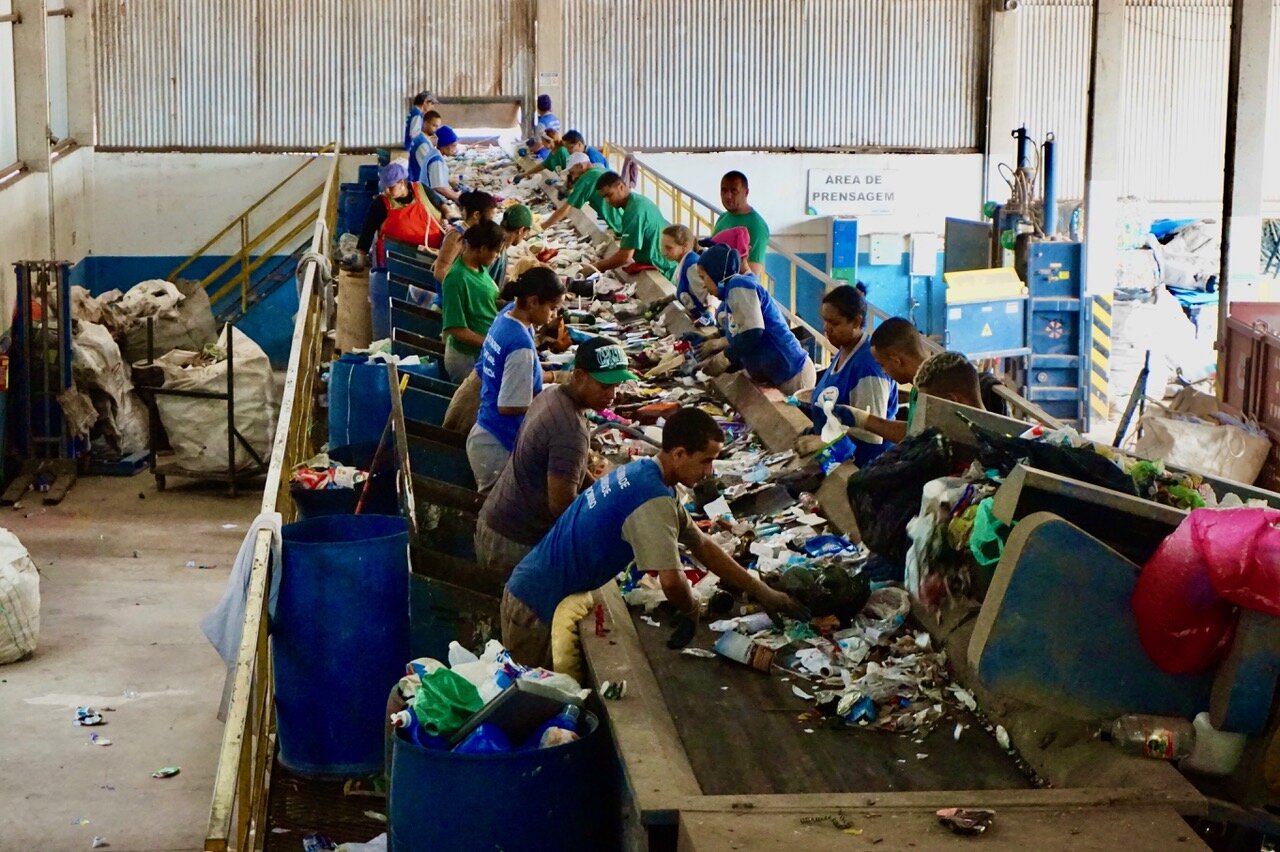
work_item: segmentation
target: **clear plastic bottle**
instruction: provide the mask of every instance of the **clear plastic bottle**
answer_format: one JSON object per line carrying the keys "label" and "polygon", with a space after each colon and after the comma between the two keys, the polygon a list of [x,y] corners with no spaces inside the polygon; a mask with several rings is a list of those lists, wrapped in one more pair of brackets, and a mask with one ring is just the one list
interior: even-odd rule
{"label": "clear plastic bottle", "polygon": [[1189,757],[1194,746],[1196,734],[1192,721],[1176,717],[1131,714],[1117,718],[1111,727],[1111,738],[1114,745],[1126,752],[1151,758],[1174,761]]}

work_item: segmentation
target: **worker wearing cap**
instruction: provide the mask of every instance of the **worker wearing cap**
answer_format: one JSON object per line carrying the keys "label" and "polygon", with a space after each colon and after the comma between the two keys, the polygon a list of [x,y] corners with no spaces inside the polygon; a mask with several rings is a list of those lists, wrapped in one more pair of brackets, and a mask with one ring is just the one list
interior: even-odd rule
{"label": "worker wearing cap", "polygon": [[691,291],[700,299],[713,292],[722,300],[718,318],[722,335],[702,344],[698,352],[699,359],[707,360],[721,352],[727,352],[730,364],[743,367],[754,382],[775,387],[787,394],[814,387],[816,380],[815,365],[798,341],[781,309],[752,273],[741,273],[741,257],[736,251],[724,245],[714,245],[705,251],[689,276]]}
{"label": "worker wearing cap", "polygon": [[[725,440],[721,428],[710,415],[695,407],[684,407],[665,420],[660,453],[614,469],[579,494],[535,547],[516,566],[505,586],[500,613],[502,640],[518,664],[563,668],[563,653],[553,653],[553,642],[562,639],[572,646],[576,615],[585,615],[589,608],[589,593],[607,583],[633,561],[639,570],[657,572],[665,596],[677,612],[677,630],[667,645],[682,648],[694,637],[700,610],[683,570],[679,546],[684,545],[698,562],[728,585],[750,594],[768,610],[795,612],[798,608],[788,595],[771,589],[748,572],[695,525],[678,496],[675,486],[693,487],[708,476]],[[625,355],[616,347],[609,368],[625,370]]]}
{"label": "worker wearing cap", "polygon": [[621,211],[620,247],[616,252],[594,264],[600,272],[637,263],[654,267],[663,275],[669,278],[676,266],[661,253],[661,233],[668,223],[653,201],[634,191],[618,174],[607,171],[597,179],[596,188],[607,203]]}
{"label": "worker wearing cap", "polygon": [[357,242],[357,261],[345,265],[355,268],[362,268],[368,264],[368,253],[371,245],[375,248],[373,266],[375,270],[385,269],[385,240],[389,239],[412,246],[425,246],[437,250],[443,241],[443,229],[422,185],[409,180],[406,167],[399,161],[393,161],[379,170],[379,186],[381,193],[370,205]]}
{"label": "worker wearing cap", "polygon": [[608,203],[598,191],[598,181],[606,173],[605,169],[592,163],[588,155],[584,153],[578,153],[570,156],[568,160],[568,177],[570,190],[564,202],[543,222],[543,229],[550,228],[568,215],[570,209],[580,209],[588,203],[610,230],[620,232],[622,225],[622,211]]}
{"label": "worker wearing cap", "polygon": [[561,129],[561,122],[552,112],[552,99],[547,93],[539,94],[536,100],[536,112],[535,127],[541,127],[554,131],[558,134]]}
{"label": "worker wearing cap", "polygon": [[508,250],[524,241],[532,231],[534,223],[532,211],[526,205],[516,204],[507,208],[503,214],[500,222],[505,235],[505,240],[499,256],[490,267],[490,275],[501,291],[506,281],[508,265]]}
{"label": "worker wearing cap", "polygon": [[518,183],[523,179],[545,170],[560,172],[569,167],[571,158],[576,154],[585,154],[590,163],[607,168],[608,162],[602,153],[594,147],[587,145],[581,133],[576,130],[570,130],[564,134],[560,142],[546,159],[525,173],[516,177],[514,182]]}
{"label": "worker wearing cap", "polygon": [[713,229],[713,235],[734,227],[745,227],[750,235],[750,251],[743,255],[751,271],[759,278],[763,278],[765,271],[764,265],[770,236],[769,228],[763,217],[748,204],[749,186],[747,177],[741,171],[730,171],[722,177],[720,187],[721,200],[726,210],[717,220]]}
{"label": "worker wearing cap", "polygon": [[595,482],[588,469],[590,430],[585,414],[588,410],[598,411],[612,406],[617,385],[637,377],[625,368],[625,354],[617,343],[605,337],[593,337],[578,345],[570,381],[548,387],[533,399],[515,441],[510,463],[502,470],[481,511],[474,536],[478,564],[506,580],[515,566],[545,535],[581,491]]}
{"label": "worker wearing cap", "polygon": [[424,133],[424,118],[427,111],[440,103],[431,91],[423,91],[414,96],[405,124],[404,141],[405,150],[411,152],[415,141],[419,135]]}
{"label": "worker wearing cap", "polygon": [[442,207],[444,201],[456,202],[462,193],[453,185],[450,178],[450,169],[444,157],[456,155],[458,139],[456,132],[447,125],[440,125],[436,132],[436,145],[432,146],[425,134],[419,134],[419,139],[411,159],[410,176],[412,180],[415,164],[421,177],[421,181],[431,192],[441,200],[431,199]]}

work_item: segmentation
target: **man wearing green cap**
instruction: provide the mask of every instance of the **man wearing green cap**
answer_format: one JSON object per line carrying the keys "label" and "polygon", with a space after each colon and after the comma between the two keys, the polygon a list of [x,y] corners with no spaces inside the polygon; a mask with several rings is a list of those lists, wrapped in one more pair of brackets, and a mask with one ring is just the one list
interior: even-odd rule
{"label": "man wearing green cap", "polygon": [[508,249],[523,242],[533,229],[533,214],[529,207],[522,204],[516,204],[506,209],[502,217],[501,222],[505,237],[499,256],[489,269],[490,275],[501,291],[506,282]]}
{"label": "man wearing green cap", "polygon": [[505,580],[516,563],[536,545],[583,488],[595,481],[587,469],[589,431],[585,411],[605,409],[612,405],[617,384],[637,378],[628,370],[624,351],[616,342],[604,337],[594,337],[578,345],[571,379],[566,383],[546,386],[534,399],[521,426],[512,455],[487,498],[477,524],[475,539],[478,564]]}

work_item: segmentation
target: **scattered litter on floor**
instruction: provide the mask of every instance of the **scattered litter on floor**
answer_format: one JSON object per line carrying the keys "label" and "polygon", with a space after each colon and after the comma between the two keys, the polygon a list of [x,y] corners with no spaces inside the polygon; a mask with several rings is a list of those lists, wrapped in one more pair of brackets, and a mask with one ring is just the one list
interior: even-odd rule
{"label": "scattered litter on floor", "polygon": [[90,744],[98,746],[108,746],[112,745],[112,740],[107,737],[95,733],[90,735],[89,740]]}
{"label": "scattered litter on floor", "polygon": [[94,836],[91,844],[91,848],[97,848],[110,847],[108,842],[103,836]]}
{"label": "scattered litter on floor", "polygon": [[303,840],[303,852],[330,852],[337,849],[336,843],[326,836],[318,833],[306,835]]}
{"label": "scattered litter on floor", "polygon": [[1000,746],[1006,750],[1011,750],[1012,747],[1009,735],[1006,729],[1001,725],[997,725],[995,731],[995,737]]}
{"label": "scattered litter on floor", "polygon": [[189,560],[185,563],[185,567],[190,569],[207,570],[212,569],[217,567],[216,564],[202,564],[198,563],[194,560]]}
{"label": "scattered litter on floor", "polygon": [[221,525],[221,529],[228,530],[238,529],[238,524],[230,523],[225,523]]}
{"label": "scattered litter on floor", "polygon": [[642,615],[641,618],[642,621],[650,626],[655,627],[659,627],[662,625],[658,621],[647,615]]}
{"label": "scattered litter on floor", "polygon": [[73,818],[70,825],[77,826],[82,826],[90,824],[90,820],[82,817]]}
{"label": "scattered litter on floor", "polygon": [[368,818],[380,822],[385,823],[387,822],[387,818],[385,814],[367,809],[363,814]]}
{"label": "scattered litter on floor", "polygon": [[76,717],[73,724],[80,726],[96,726],[105,724],[106,722],[101,713],[95,710],[91,707],[82,707],[76,708]]}
{"label": "scattered litter on floor", "polygon": [[700,648],[686,647],[680,652],[686,655],[692,656],[704,659],[714,659],[716,655],[714,652]]}
{"label": "scattered litter on floor", "polygon": [[158,769],[151,774],[151,777],[157,779],[169,778],[177,775],[181,772],[179,767],[170,766]]}
{"label": "scattered litter on floor", "polygon": [[604,681],[601,685],[599,690],[601,697],[607,700],[619,700],[625,696],[627,688],[627,683],[624,679],[620,681]]}
{"label": "scattered litter on floor", "polygon": [[988,809],[956,808],[944,808],[936,812],[939,822],[956,834],[963,835],[976,835],[985,832],[991,825],[995,817],[995,811]]}
{"label": "scattered litter on floor", "polygon": [[139,697],[140,693],[137,689],[131,686],[127,686],[122,693],[122,697],[128,700],[133,700]]}
{"label": "scattered litter on floor", "polygon": [[351,842],[342,844],[337,847],[337,852],[385,852],[388,848],[388,835],[384,833],[372,839],[365,843],[357,843]]}

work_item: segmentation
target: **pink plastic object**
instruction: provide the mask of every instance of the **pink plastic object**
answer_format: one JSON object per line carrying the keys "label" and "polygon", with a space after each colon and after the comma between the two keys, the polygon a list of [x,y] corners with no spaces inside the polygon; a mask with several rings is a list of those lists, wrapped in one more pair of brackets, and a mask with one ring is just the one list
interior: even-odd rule
{"label": "pink plastic object", "polygon": [[1239,605],[1280,617],[1280,510],[1258,508],[1196,509],[1161,545],[1144,566],[1131,601],[1141,641],[1150,658],[1162,669],[1174,674],[1200,672],[1215,662],[1231,644]]}

